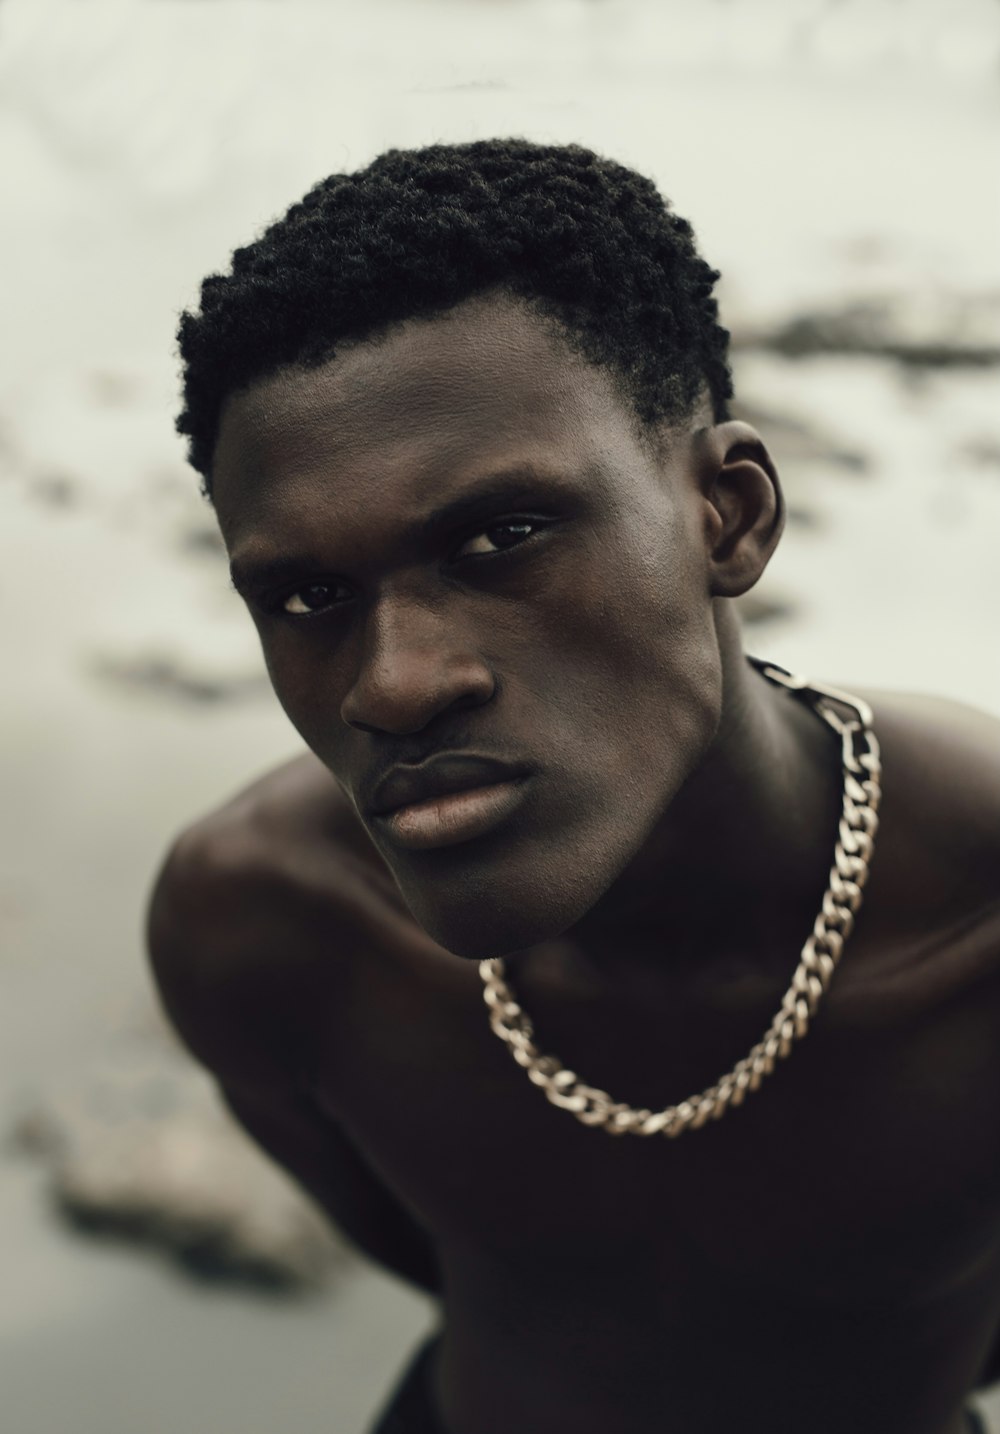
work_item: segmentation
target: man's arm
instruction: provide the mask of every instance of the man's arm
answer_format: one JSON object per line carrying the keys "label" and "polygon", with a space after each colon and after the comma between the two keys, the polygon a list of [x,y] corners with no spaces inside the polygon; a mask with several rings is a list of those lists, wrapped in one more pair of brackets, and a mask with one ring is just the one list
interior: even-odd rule
{"label": "man's arm", "polygon": [[288,1092],[277,1097],[227,1088],[223,1083],[219,1089],[228,1108],[259,1146],[298,1181],[358,1248],[382,1265],[431,1294],[439,1294],[442,1283],[432,1242],[370,1169],[357,1148],[334,1122],[316,1110],[306,1095]]}
{"label": "man's arm", "polygon": [[[167,1013],[184,1044],[218,1081],[223,1100],[252,1139],[296,1180],[358,1247],[378,1262],[432,1294],[441,1289],[436,1256],[429,1237],[367,1165],[362,1153],[325,1112],[319,1109],[293,1074],[291,1022],[283,1017],[294,1016],[294,986],[274,955],[295,948],[295,893],[282,876],[260,867],[240,836],[213,828],[212,819],[182,836],[169,855],[154,888],[149,912],[148,941],[153,973]],[[329,943],[332,928],[326,925],[323,938]]]}

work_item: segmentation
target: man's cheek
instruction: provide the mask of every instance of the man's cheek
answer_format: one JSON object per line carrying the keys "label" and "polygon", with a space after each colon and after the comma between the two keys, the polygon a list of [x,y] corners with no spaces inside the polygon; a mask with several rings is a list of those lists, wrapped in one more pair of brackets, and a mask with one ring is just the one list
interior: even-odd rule
{"label": "man's cheek", "polygon": [[339,722],[340,701],[327,673],[309,668],[293,660],[279,648],[264,643],[265,663],[273,689],[281,706],[294,727],[313,750],[323,757],[322,747],[328,747],[335,722]]}

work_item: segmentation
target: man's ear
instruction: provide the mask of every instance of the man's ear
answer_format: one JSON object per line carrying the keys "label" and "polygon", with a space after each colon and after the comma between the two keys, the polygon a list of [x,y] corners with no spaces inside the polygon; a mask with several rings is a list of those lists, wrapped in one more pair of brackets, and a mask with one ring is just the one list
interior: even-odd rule
{"label": "man's ear", "polygon": [[695,454],[700,489],[704,503],[712,597],[738,597],[753,587],[761,576],[776,547],[784,527],[785,503],[778,476],[768,451],[756,430],[745,422],[730,420],[701,430],[695,437]]}

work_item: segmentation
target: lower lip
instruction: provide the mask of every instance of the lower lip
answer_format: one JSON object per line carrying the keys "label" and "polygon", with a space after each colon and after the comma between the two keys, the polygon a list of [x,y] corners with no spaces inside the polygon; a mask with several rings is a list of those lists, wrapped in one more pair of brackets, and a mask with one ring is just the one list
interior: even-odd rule
{"label": "lower lip", "polygon": [[465,842],[486,834],[502,822],[520,805],[526,790],[525,780],[519,779],[460,791],[399,808],[378,819],[395,845],[411,850],[425,850]]}

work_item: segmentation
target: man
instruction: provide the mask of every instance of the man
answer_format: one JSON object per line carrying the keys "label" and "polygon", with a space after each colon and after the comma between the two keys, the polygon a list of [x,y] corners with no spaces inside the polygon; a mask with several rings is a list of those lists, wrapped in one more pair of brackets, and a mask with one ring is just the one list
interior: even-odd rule
{"label": "man", "polygon": [[762,437],[728,415],[727,338],[690,231],[643,178],[584,150],[499,141],[386,154],[360,173],[329,178],[203,287],[201,311],[182,320],[186,408],[179,423],[214,507],[278,697],[310,750],[184,833],[171,852],[153,897],[150,948],[167,1010],[243,1125],[373,1258],[442,1297],[442,1333],[420,1355],[377,1427],[468,1434],[803,1434],[955,1434],[974,1427],[965,1396],[983,1376],[1000,1316],[1000,759],[997,722],[943,700],[821,692],[744,656],[733,601],[757,582],[778,542],[785,509]]}

